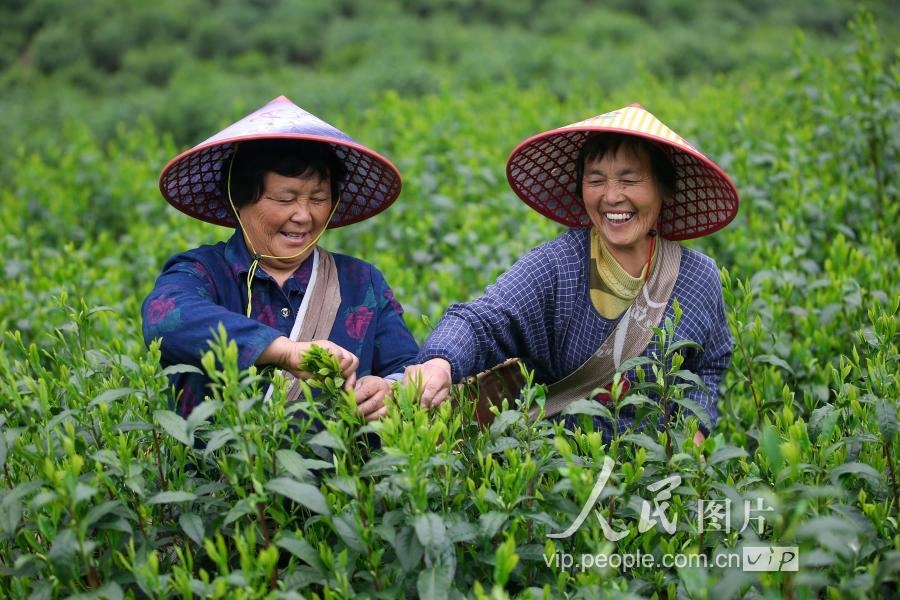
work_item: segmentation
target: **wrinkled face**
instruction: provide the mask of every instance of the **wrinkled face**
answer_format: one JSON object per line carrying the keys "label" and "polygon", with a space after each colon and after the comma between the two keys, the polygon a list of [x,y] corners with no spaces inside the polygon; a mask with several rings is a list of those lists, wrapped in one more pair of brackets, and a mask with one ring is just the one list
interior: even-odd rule
{"label": "wrinkled face", "polygon": [[329,180],[320,178],[316,175],[297,177],[289,177],[270,172],[265,174],[263,181],[263,191],[259,200],[238,209],[247,236],[256,252],[277,258],[262,260],[265,264],[281,269],[296,268],[312,253],[317,237],[326,226],[332,209],[332,198]]}
{"label": "wrinkled face", "polygon": [[600,159],[590,160],[585,163],[582,185],[582,194],[586,210],[592,223],[598,230],[609,249],[614,253],[638,254],[649,250],[649,231],[656,227],[663,202],[663,197],[652,171],[649,157],[643,152],[636,153],[622,146],[616,153],[608,153]]}

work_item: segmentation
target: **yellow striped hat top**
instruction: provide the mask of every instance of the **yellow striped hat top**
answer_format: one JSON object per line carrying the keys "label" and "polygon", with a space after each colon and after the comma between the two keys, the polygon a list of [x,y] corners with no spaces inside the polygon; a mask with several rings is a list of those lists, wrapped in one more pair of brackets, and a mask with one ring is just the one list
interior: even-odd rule
{"label": "yellow striped hat top", "polygon": [[612,132],[643,137],[657,143],[672,161],[676,174],[675,194],[664,202],[657,226],[660,235],[671,240],[690,239],[710,234],[727,225],[737,214],[739,199],[736,187],[720,167],[637,103],[528,138],[513,150],[507,162],[507,178],[513,190],[524,202],[543,215],[568,227],[589,227],[591,223],[577,192],[576,160],[585,141],[597,132]]}

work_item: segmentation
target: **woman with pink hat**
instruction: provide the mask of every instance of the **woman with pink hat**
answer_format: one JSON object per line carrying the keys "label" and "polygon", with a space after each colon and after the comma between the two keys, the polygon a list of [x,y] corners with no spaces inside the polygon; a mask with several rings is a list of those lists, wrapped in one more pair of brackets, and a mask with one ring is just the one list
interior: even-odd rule
{"label": "woman with pink hat", "polygon": [[[675,315],[675,300],[683,313],[675,333],[675,339],[695,342],[684,346],[684,368],[698,375],[705,385],[686,392],[705,412],[700,421],[713,426],[718,418],[718,385],[732,355],[732,341],[724,311],[721,282],[716,263],[704,253],[682,247],[677,241],[710,234],[727,225],[738,212],[738,191],[725,173],[714,163],[637,104],[531,137],[514,149],[507,162],[507,177],[514,191],[529,207],[570,229],[526,254],[473,301],[451,305],[421,348],[416,365],[407,369],[405,379],[421,384],[423,405],[441,405],[453,384],[517,357],[548,387],[545,415],[555,416],[574,400],[589,397],[599,388],[607,388],[625,359],[656,353],[652,329]],[[634,425],[634,407],[624,407],[616,424],[597,419],[604,435]],[[633,371],[624,375],[633,382],[637,376]],[[609,402],[608,395],[597,395],[599,401]]]}
{"label": "woman with pink hat", "polygon": [[[239,367],[270,366],[281,369],[292,382],[287,399],[296,399],[300,391],[295,379],[309,376],[298,368],[303,354],[314,345],[330,351],[339,362],[348,389],[353,388],[360,411],[369,420],[385,415],[384,399],[419,350],[402,317],[402,310],[381,273],[371,264],[349,256],[328,252],[317,243],[325,229],[345,226],[373,216],[388,207],[400,195],[401,177],[391,162],[281,96],[169,162],[161,173],[160,188],[167,201],[184,213],[210,223],[236,228],[228,241],[196,248],[169,258],[142,308],[145,343],[160,339],[163,365],[185,364],[198,365],[220,325],[239,349]],[[187,415],[208,393],[209,378],[193,371],[172,376],[181,415]]]}

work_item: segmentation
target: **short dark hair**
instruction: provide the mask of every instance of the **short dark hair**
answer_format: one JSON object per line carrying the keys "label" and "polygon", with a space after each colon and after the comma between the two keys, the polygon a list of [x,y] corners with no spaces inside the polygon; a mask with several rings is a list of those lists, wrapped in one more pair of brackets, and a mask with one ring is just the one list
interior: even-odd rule
{"label": "short dark hair", "polygon": [[346,175],[346,167],[330,144],[311,140],[276,138],[242,142],[238,144],[231,165],[227,161],[223,167],[222,187],[224,195],[228,196],[229,174],[230,168],[230,194],[235,207],[239,208],[257,202],[263,193],[265,174],[271,172],[288,177],[300,177],[314,174],[329,180],[332,194],[332,203],[338,199],[339,187]]}
{"label": "short dark hair", "polygon": [[666,197],[670,197],[674,194],[676,186],[676,174],[673,164],[664,151],[655,143],[639,136],[620,134],[609,132],[604,132],[589,137],[583,145],[579,153],[576,166],[577,184],[576,190],[579,198],[582,198],[582,180],[584,175],[585,165],[588,161],[599,160],[609,154],[616,155],[620,149],[624,148],[639,156],[642,151],[649,157],[652,174]]}

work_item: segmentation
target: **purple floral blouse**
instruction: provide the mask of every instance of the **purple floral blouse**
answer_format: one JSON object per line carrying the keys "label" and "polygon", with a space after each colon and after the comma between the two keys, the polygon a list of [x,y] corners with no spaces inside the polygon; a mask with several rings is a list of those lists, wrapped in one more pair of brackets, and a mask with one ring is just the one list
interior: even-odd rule
{"label": "purple floral blouse", "polygon": [[[311,255],[280,288],[275,280],[260,268],[253,277],[251,317],[247,318],[247,276],[252,260],[241,234],[237,231],[228,241],[200,247],[174,256],[166,262],[154,288],[143,302],[142,310],[144,339],[147,344],[161,337],[162,365],[187,364],[198,366],[220,322],[239,349],[239,368],[252,366],[264,349],[279,336],[289,336],[310,278],[313,260]],[[403,311],[381,273],[372,265],[350,256],[333,253],[341,291],[341,302],[329,340],[356,354],[359,359],[358,377],[371,374],[384,377],[401,373],[407,365],[414,363],[418,347],[402,316]],[[186,416],[206,395],[207,376],[196,373],[180,373],[169,378],[178,395],[178,412]]]}

